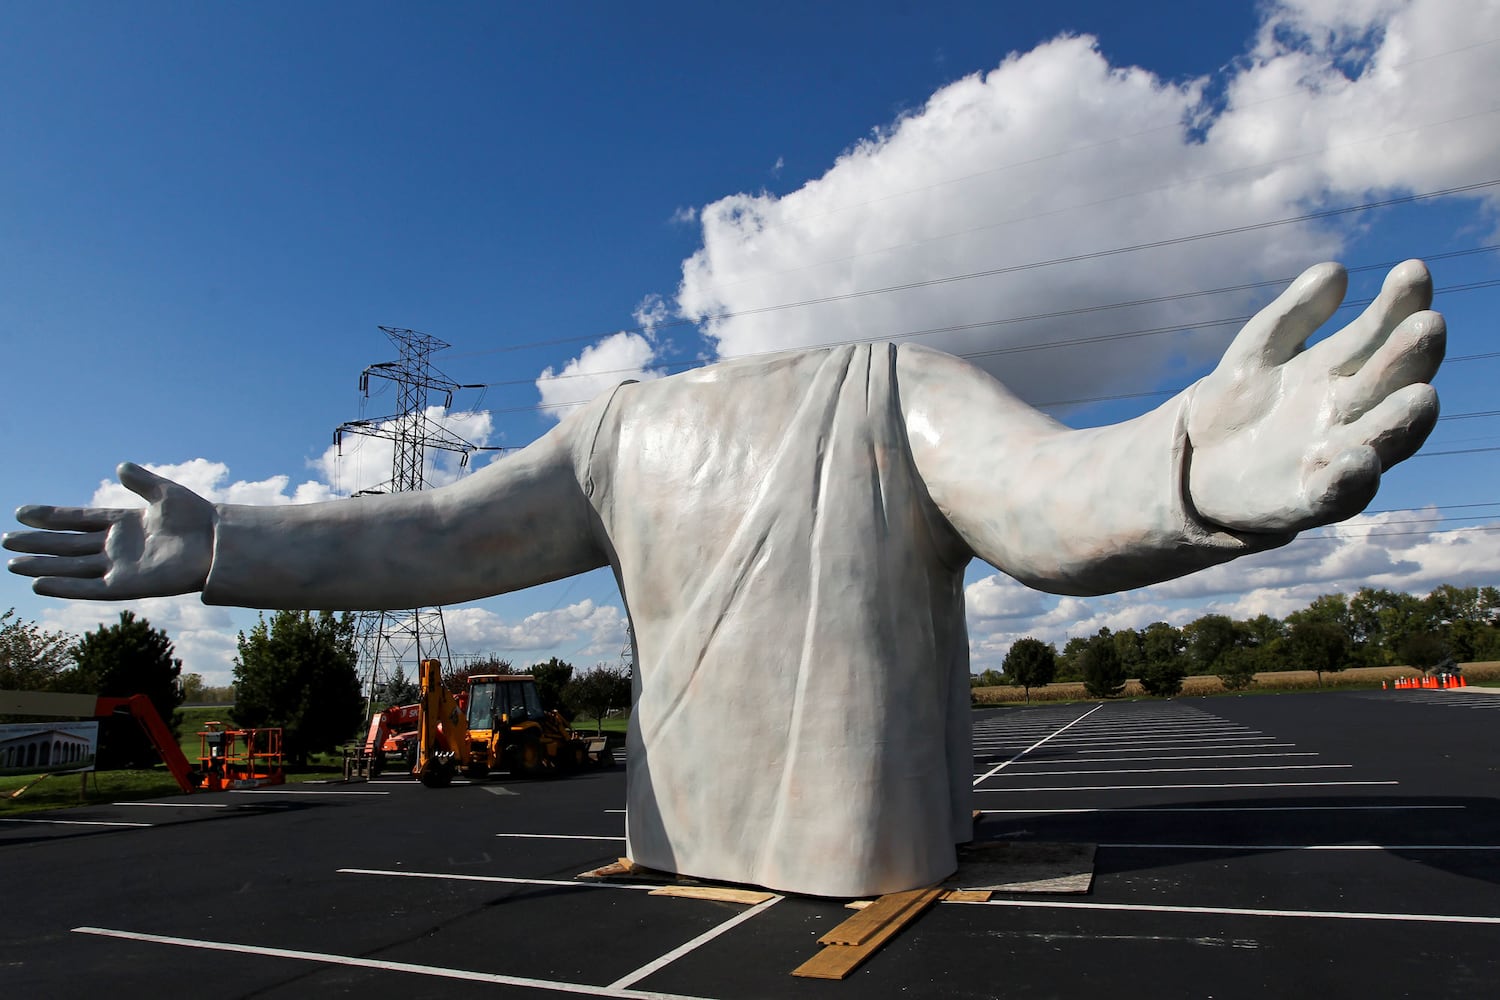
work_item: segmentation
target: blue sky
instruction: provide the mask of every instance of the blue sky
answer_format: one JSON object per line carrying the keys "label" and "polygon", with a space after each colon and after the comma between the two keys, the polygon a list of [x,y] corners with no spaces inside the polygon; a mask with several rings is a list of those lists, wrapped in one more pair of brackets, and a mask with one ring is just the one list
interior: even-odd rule
{"label": "blue sky", "polygon": [[[491,445],[523,445],[548,429],[564,407],[625,376],[650,377],[722,356],[868,337],[918,338],[975,359],[1037,402],[1117,397],[1049,410],[1070,423],[1098,423],[1137,414],[1206,372],[1242,317],[1275,294],[1271,286],[1024,324],[1006,319],[1281,279],[1327,257],[1357,268],[1428,254],[1450,327],[1449,362],[1436,380],[1445,410],[1428,452],[1390,473],[1368,519],[1386,540],[1316,540],[1158,588],[1083,603],[1033,595],[978,565],[968,576],[975,669],[994,665],[1018,634],[1052,638],[1215,611],[1282,614],[1321,593],[1371,584],[1424,593],[1437,582],[1497,583],[1500,451],[1493,401],[1496,298],[1499,187],[1092,259],[1088,254],[1500,180],[1500,4],[1478,0],[1305,0],[1285,6],[1179,3],[546,4],[10,4],[1,12],[0,237],[6,352],[0,504],[116,502],[105,482],[122,459],[175,469],[216,498],[271,502],[332,496],[388,464],[375,447],[330,460],[332,430],[345,420],[389,412],[391,395],[360,400],[358,372],[394,355],[378,325],[418,328],[453,345],[434,360],[455,381],[490,386],[458,396],[456,430]],[[584,665],[616,659],[625,636],[614,580],[603,572],[450,613],[455,650],[495,652],[525,664],[555,654]],[[175,637],[187,668],[224,682],[236,634],[253,616],[174,599],[135,606]],[[75,632],[113,618],[119,608],[44,600],[7,574],[0,606]],[[850,294],[1062,258],[1083,261],[878,295]],[[1371,295],[1381,273],[1355,269],[1349,298]],[[1102,336],[1097,345],[999,353],[1007,348]],[[837,302],[748,316],[747,310],[832,296]],[[1119,334],[1176,325],[1188,330],[1120,339]]]}

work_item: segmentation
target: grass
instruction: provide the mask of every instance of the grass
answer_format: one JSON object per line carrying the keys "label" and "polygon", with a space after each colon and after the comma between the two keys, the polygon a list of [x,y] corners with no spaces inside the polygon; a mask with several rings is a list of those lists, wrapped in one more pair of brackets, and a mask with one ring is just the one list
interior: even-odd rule
{"label": "grass", "polygon": [[[1216,675],[1189,676],[1185,679],[1181,696],[1302,692],[1324,690],[1379,689],[1383,680],[1388,684],[1396,678],[1417,676],[1419,672],[1407,667],[1350,668],[1336,673],[1324,672],[1321,687],[1315,671],[1297,670],[1256,673],[1256,684],[1241,692],[1227,692]],[[1082,682],[1060,682],[1031,690],[1031,703],[1094,700],[1086,692]],[[1024,692],[1018,686],[974,687],[970,693],[976,706],[1025,704]],[[1463,664],[1463,675],[1471,686],[1500,687],[1500,661]],[[1148,697],[1137,680],[1128,680],[1120,699]]]}

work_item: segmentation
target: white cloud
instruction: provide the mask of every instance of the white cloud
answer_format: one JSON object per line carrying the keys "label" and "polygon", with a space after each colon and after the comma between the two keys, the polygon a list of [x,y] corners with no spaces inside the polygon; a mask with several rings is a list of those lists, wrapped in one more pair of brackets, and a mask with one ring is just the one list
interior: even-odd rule
{"label": "white cloud", "polygon": [[486,653],[493,652],[519,666],[546,660],[546,655],[528,659],[529,654],[563,648],[582,658],[606,657],[615,660],[624,644],[626,633],[626,618],[622,608],[587,599],[562,608],[530,614],[518,622],[509,622],[487,609],[475,606],[452,607],[444,610],[444,621],[450,648],[456,651]]}
{"label": "white cloud", "polygon": [[[656,355],[656,347],[645,335],[620,331],[586,348],[579,356],[569,361],[557,372],[550,366],[543,370],[536,382],[545,412],[560,420],[602,392],[613,388],[628,379],[643,381],[661,377],[663,372],[649,368]],[[636,313],[643,325],[661,312],[660,307],[648,299]]]}
{"label": "white cloud", "polygon": [[1116,595],[1096,598],[1055,598],[1041,594],[1033,611],[1019,596],[1029,591],[1000,574],[984,577],[965,588],[973,670],[997,669],[1014,640],[1027,634],[1061,646],[1071,637],[1092,635],[1100,628],[1141,628],[1157,620],[1180,626],[1211,612],[1242,620],[1264,613],[1281,619],[1325,593],[1351,593],[1367,586],[1424,595],[1444,583],[1460,586],[1495,585],[1495,567],[1500,564],[1500,521],[1464,528],[1446,527],[1437,510],[1429,509],[1362,515],[1325,532],[1314,532],[1284,548],[1254,555],[1173,581]]}
{"label": "white cloud", "polygon": [[[682,314],[700,323],[726,356],[912,333],[1286,276],[1340,251],[1344,230],[1308,223],[799,308],[753,313],[756,309],[1067,257],[1299,215],[1323,204],[1489,179],[1500,152],[1493,102],[1500,74],[1494,46],[1462,47],[1500,34],[1500,5],[1427,0],[1412,3],[1307,1],[1271,7],[1247,57],[1222,80],[1166,81],[1143,69],[1111,66],[1089,37],[1062,37],[942,88],[922,107],[847,150],[824,175],[783,196],[737,193],[702,207],[702,248],[685,262],[676,301]],[[1034,401],[1091,396],[1181,375],[1220,353],[1233,327],[1146,337],[1070,349],[975,358]],[[922,342],[961,354],[1244,315],[1252,298],[1245,292],[1144,307],[922,336]]]}
{"label": "white cloud", "polygon": [[[375,436],[345,432],[341,444],[330,445],[321,455],[307,463],[320,475],[322,484],[328,484],[325,497],[316,484],[303,484],[294,502],[308,502],[301,498],[304,490],[311,499],[346,496],[365,490],[389,491],[393,472],[394,442],[390,437],[399,426],[392,419],[374,424]],[[482,447],[490,445],[495,433],[493,417],[488,411],[449,411],[440,406],[429,406],[424,413],[429,436]],[[461,452],[429,446],[425,452],[424,480],[428,488],[454,483],[482,463],[482,457],[472,457],[467,465],[462,464]]]}
{"label": "white cloud", "polygon": [[183,673],[200,673],[211,687],[232,684],[233,660],[237,652],[237,631],[230,609],[202,604],[196,595],[134,601],[103,603],[76,601],[45,608],[40,615],[45,628],[63,631],[76,636],[118,623],[121,611],[129,611],[155,628],[165,631],[174,644],[175,655],[183,661]]}

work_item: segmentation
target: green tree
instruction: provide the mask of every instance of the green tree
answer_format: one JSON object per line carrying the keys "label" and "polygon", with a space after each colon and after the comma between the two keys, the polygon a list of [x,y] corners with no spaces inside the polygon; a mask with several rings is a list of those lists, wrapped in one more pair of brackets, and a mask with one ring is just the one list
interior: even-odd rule
{"label": "green tree", "polygon": [[971,675],[971,687],[990,687],[1006,685],[1011,681],[1000,672],[991,668],[984,671],[977,675]]}
{"label": "green tree", "polygon": [[1239,633],[1231,619],[1221,614],[1208,614],[1184,626],[1182,632],[1186,644],[1191,674],[1211,674],[1217,672],[1222,658],[1228,651],[1241,645]]}
{"label": "green tree", "polygon": [[518,673],[509,660],[500,658],[492,654],[486,657],[467,661],[461,666],[445,667],[442,674],[443,685],[454,695],[466,693],[469,676],[506,675]]}
{"label": "green tree", "polygon": [[1141,647],[1143,662],[1138,675],[1144,690],[1150,695],[1164,697],[1174,696],[1180,692],[1188,668],[1184,655],[1186,643],[1181,631],[1166,622],[1154,622],[1141,633]]}
{"label": "green tree", "polygon": [[201,674],[195,673],[190,673],[180,676],[180,687],[184,704],[195,704],[204,700],[208,689]]}
{"label": "green tree", "polygon": [[240,632],[234,668],[236,703],[231,716],[240,727],[281,727],[284,752],[296,766],[305,768],[312,753],[330,750],[357,733],[362,721],[363,701],[356,667],[357,657],[353,616],[301,611],[277,611],[268,622],[263,614],[248,635]]}
{"label": "green tree", "polygon": [[1089,640],[1082,654],[1082,670],[1086,692],[1091,696],[1104,698],[1115,697],[1123,691],[1126,681],[1126,675],[1110,631],[1105,628]]}
{"label": "green tree", "polygon": [[1220,658],[1218,665],[1218,676],[1224,688],[1230,691],[1242,691],[1256,683],[1256,673],[1258,662],[1256,651],[1246,647],[1235,647],[1226,651]]}
{"label": "green tree", "polygon": [[[129,697],[140,693],[147,696],[167,727],[175,734],[181,722],[181,660],[174,657],[175,648],[165,631],[152,628],[146,618],[137,619],[131,611],[121,611],[118,623],[86,633],[72,651],[77,670],[70,686],[75,690],[88,691],[104,696]],[[134,718],[113,717],[101,723],[98,765],[102,770],[130,766],[149,767],[160,760],[160,756]]]}
{"label": "green tree", "polygon": [[545,710],[557,710],[567,714],[567,702],[562,693],[572,677],[574,669],[572,665],[560,660],[554,656],[544,663],[535,664],[529,671],[535,680],[540,701]]}
{"label": "green tree", "polygon": [[595,669],[570,680],[564,689],[564,697],[568,705],[578,713],[596,720],[597,732],[602,734],[602,721],[611,709],[629,707],[632,696],[630,674],[625,668],[601,663]]}
{"label": "green tree", "polygon": [[1294,663],[1302,669],[1314,669],[1321,687],[1323,672],[1337,672],[1344,669],[1351,650],[1351,644],[1347,633],[1333,622],[1303,619],[1291,625],[1285,646]]}
{"label": "green tree", "polygon": [[1083,679],[1084,654],[1091,640],[1087,637],[1071,637],[1066,642],[1063,649],[1057,656],[1057,680],[1078,681]]}
{"label": "green tree", "polygon": [[1440,635],[1433,631],[1412,632],[1403,638],[1397,650],[1397,657],[1406,665],[1425,673],[1442,663],[1448,657],[1448,650]]}
{"label": "green tree", "polygon": [[1043,687],[1053,681],[1057,671],[1057,657],[1054,645],[1029,636],[1017,640],[1008,651],[1003,663],[1003,671],[1012,682],[1023,687],[1025,691],[1025,700],[1029,703],[1029,692],[1032,687]]}
{"label": "green tree", "polygon": [[419,678],[408,677],[404,670],[404,665],[398,662],[392,675],[376,687],[372,701],[373,706],[382,707],[409,705],[416,703],[420,697],[420,689]]}
{"label": "green tree", "polygon": [[13,607],[0,615],[0,690],[43,691],[53,690],[59,675],[69,668],[73,639],[64,633],[44,631],[36,622],[20,619]]}

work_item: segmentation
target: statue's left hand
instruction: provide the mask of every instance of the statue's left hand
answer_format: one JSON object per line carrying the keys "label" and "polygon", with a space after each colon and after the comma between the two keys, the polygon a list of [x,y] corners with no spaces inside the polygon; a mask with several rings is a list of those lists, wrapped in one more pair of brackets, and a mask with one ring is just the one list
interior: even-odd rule
{"label": "statue's left hand", "polygon": [[54,597],[105,600],[121,600],[189,593],[203,588],[213,556],[215,512],[212,504],[185,487],[127,462],[117,470],[121,483],[148,501],[147,508],[84,508],[29,506],[18,509],[15,517],[25,525],[43,530],[8,533],[3,537],[4,548],[28,554],[9,561],[11,572],[38,578],[32,587],[37,593]]}
{"label": "statue's left hand", "polygon": [[1187,487],[1191,504],[1203,519],[1230,529],[1254,532],[1292,532],[1345,519],[1363,509],[1374,497],[1382,472],[1413,454],[1430,433],[1438,414],[1437,395],[1429,383],[1444,356],[1446,327],[1440,314],[1427,310],[1433,290],[1426,266],[1409,260],[1390,272],[1379,295],[1353,323],[1304,351],[1304,340],[1332,316],[1344,297],[1348,276],[1337,264],[1322,264],[1305,271],[1281,296],[1245,324],[1217,368],[1192,389],[1186,425],[1191,449]]}

